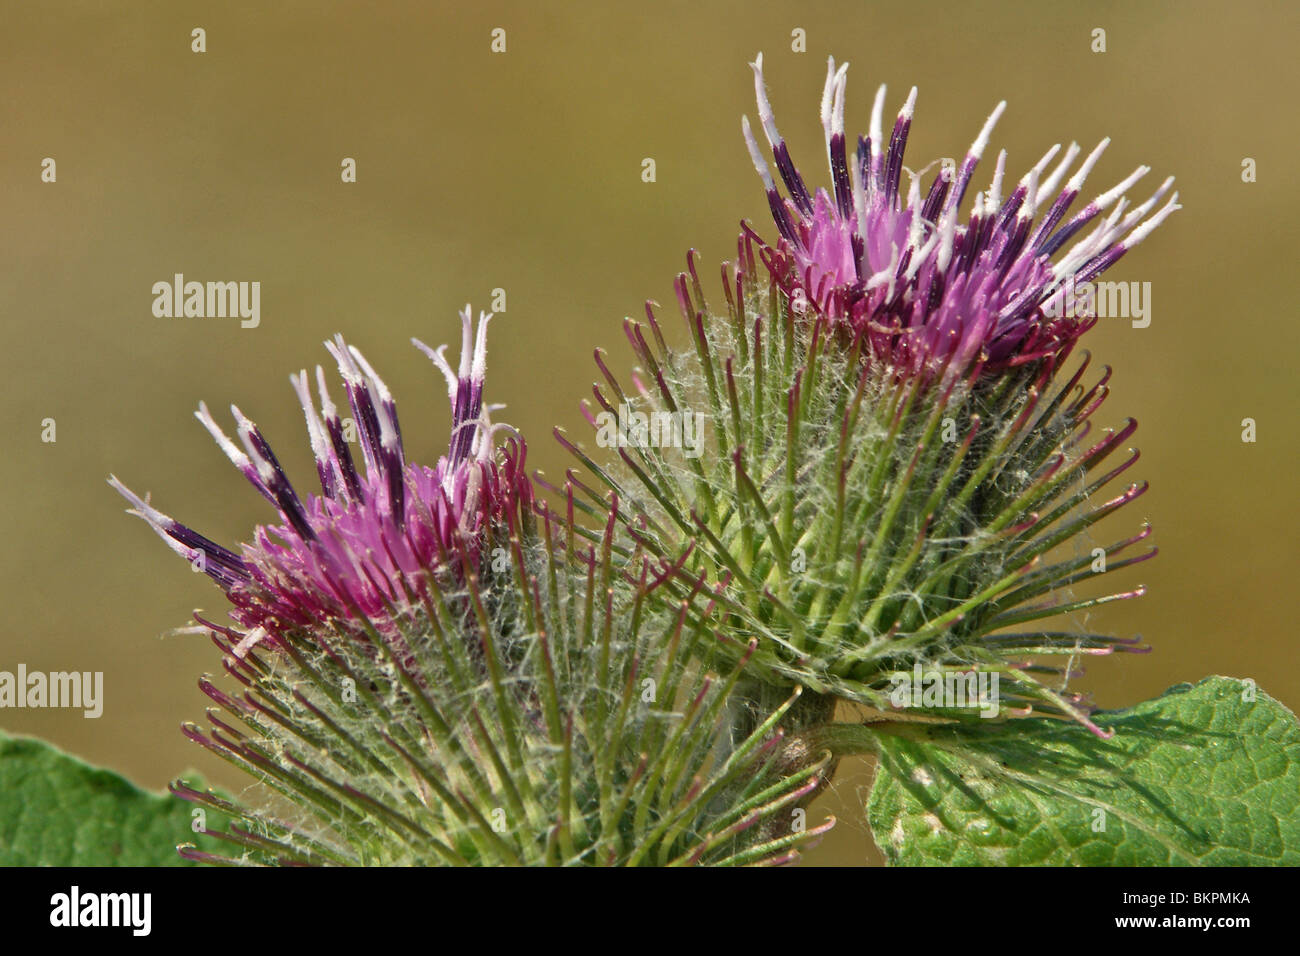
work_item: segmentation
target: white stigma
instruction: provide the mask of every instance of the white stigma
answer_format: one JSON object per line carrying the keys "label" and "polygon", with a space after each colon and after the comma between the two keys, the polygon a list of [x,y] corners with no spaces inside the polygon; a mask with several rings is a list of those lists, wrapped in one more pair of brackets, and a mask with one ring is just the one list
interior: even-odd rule
{"label": "white stigma", "polygon": [[898,115],[899,119],[905,119],[909,121],[913,118],[918,91],[917,87],[913,86],[903,106]]}
{"label": "white stigma", "polygon": [[493,318],[493,313],[480,312],[471,366],[470,379],[481,386],[485,380],[486,372],[486,338],[489,321]]}
{"label": "white stigma", "polygon": [[256,429],[255,424],[242,413],[238,407],[232,404],[230,410],[237,423],[237,432],[250,458],[256,466],[259,476],[269,486],[276,481],[275,470],[268,460],[260,453],[251,441],[252,432]]}
{"label": "white stigma", "polygon": [[883,134],[883,111],[886,92],[886,86],[882,84],[877,91],[873,104],[869,129],[874,157],[873,164],[883,155],[883,148],[882,144]]}
{"label": "white stigma", "polygon": [[746,116],[742,116],[742,130],[750,157],[767,190],[771,191],[775,189],[775,183],[766,160],[759,147],[753,134],[749,121]]}
{"label": "white stigma", "polygon": [[236,466],[242,470],[247,469],[251,463],[249,457],[234,444],[215,421],[204,402],[200,402],[198,409],[194,415],[205,427],[221,449]]}
{"label": "white stigma", "polygon": [[755,77],[755,89],[759,118],[770,146],[774,148],[782,141],[775,125],[774,116],[766,91],[762,70],[763,53],[759,52],[754,62],[750,64],[754,71]]}
{"label": "white stigma", "polygon": [[1072,142],[1068,148],[1065,155],[1047,179],[1041,183],[1036,202],[1040,205],[1057,192],[1057,188],[1068,169],[1080,152],[1078,145]]}
{"label": "white stigma", "polygon": [[303,409],[311,446],[316,459],[321,462],[328,462],[328,449],[323,426],[311,399],[309,379],[305,369],[296,374],[288,376]]}
{"label": "white stigma", "polygon": [[1001,208],[1002,200],[1002,187],[1007,157],[1006,149],[1000,151],[995,166],[994,174],[986,198],[986,208],[988,213],[991,217]]}
{"label": "white stigma", "polygon": [[337,419],[337,409],[329,394],[323,368],[318,364],[315,369],[319,396],[321,404],[321,414],[326,421]]}
{"label": "white stigma", "polygon": [[458,385],[458,378],[446,360],[444,354],[448,346],[444,344],[435,349],[430,347],[418,339],[412,337],[411,342],[431,360],[444,376],[447,383],[449,400],[454,408]]}
{"label": "white stigma", "polygon": [[1085,160],[1083,164],[1070,180],[1066,188],[1079,193],[1094,166],[1110,143],[1109,136],[1098,144]]}
{"label": "white stigma", "polygon": [[980,132],[968,151],[968,156],[976,160],[982,157],[996,125],[1006,108],[1007,104],[1005,100],[999,103],[990,114]]}

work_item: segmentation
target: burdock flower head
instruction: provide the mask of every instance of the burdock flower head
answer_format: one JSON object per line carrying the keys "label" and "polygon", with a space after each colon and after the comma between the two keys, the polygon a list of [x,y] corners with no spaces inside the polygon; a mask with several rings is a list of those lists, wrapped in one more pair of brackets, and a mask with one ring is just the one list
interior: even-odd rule
{"label": "burdock flower head", "polygon": [[[662,561],[666,592],[688,594],[703,579],[739,629],[759,642],[746,671],[775,693],[797,684],[819,696],[889,710],[901,706],[889,693],[894,676],[916,669],[942,674],[999,673],[1006,713],[1066,716],[1101,734],[1085,697],[1067,689],[1079,657],[1145,649],[1139,640],[1090,631],[1084,614],[1094,606],[1141,595],[1144,588],[1090,595],[1104,576],[1147,560],[1148,525],[1101,549],[1088,536],[1096,523],[1145,494],[1145,482],[1102,494],[1137,462],[1137,452],[1108,467],[1135,431],[1136,421],[1094,433],[1096,414],[1108,394],[1109,368],[1091,388],[1084,380],[1088,359],[1071,375],[1060,375],[1065,355],[1095,318],[1056,305],[1124,255],[1179,207],[1172,197],[1153,215],[1173,180],[1132,211],[1123,197],[1146,167],[1067,218],[1105,141],[1065,180],[1081,150],[1072,145],[1053,167],[1054,146],[1002,200],[1005,153],[997,161],[992,183],[962,219],[962,202],[1003,106],[996,108],[961,164],[945,164],[923,196],[920,173],[903,186],[903,151],[913,112],[913,90],[887,144],[880,129],[883,93],[877,96],[872,127],[849,163],[844,128],[846,70],[830,61],[822,104],[832,188],[810,192],[776,127],[765,92],[760,57],[754,64],[760,119],[789,196],[782,195],[746,121],[744,128],[752,159],[765,183],[781,238],[770,246],[746,225],[733,263],[723,264],[723,302],[707,300],[691,254],[675,288],[693,349],[673,348],[648,307],[646,324],[625,322],[637,363],[627,389],[598,352],[601,377],[592,394],[606,414],[626,403],[646,421],[671,420],[683,410],[707,409],[710,452],[686,460],[662,440],[630,443],[608,467],[567,439],[579,462],[617,494],[636,545]],[[940,705],[929,716],[961,717]]]}
{"label": "burdock flower head", "polygon": [[462,312],[463,339],[459,370],[453,370],[441,353],[413,339],[446,376],[453,420],[448,453],[432,468],[405,460],[395,401],[388,388],[360,352],[339,337],[325,345],[338,364],[365,468],[359,472],[349,449],[348,430],[330,396],[322,367],[315,368],[320,408],[314,403],[306,370],[290,378],[304,411],[322,492],[299,497],[259,428],[232,405],[241,448],[222,430],[203,403],[196,414],[228,457],[279,513],[280,523],[260,526],[237,554],[160,512],[113,477],[110,482],[171,548],[220,585],[235,607],[233,617],[246,629],[244,649],[289,629],[328,619],[376,619],[383,627],[392,610],[412,605],[428,593],[430,576],[439,570],[455,575],[478,565],[485,532],[507,512],[531,501],[531,487],[524,471],[525,445],[516,439],[499,449],[495,439],[502,426],[492,424],[483,400],[488,314],[480,314],[476,336],[469,306]]}
{"label": "burdock flower head", "polygon": [[1089,174],[1110,141],[1104,138],[1061,187],[1081,151],[1073,142],[1053,167],[1061,146],[1054,145],[1003,198],[1006,151],[1000,152],[989,187],[976,195],[965,219],[960,208],[1005,102],[994,109],[960,164],[944,160],[923,195],[922,176],[903,167],[903,156],[917,93],[913,87],[886,142],[881,124],[885,87],[876,93],[869,135],[859,138],[852,163],[848,158],[844,119],[847,64],[829,62],[821,109],[832,188],[810,193],[778,131],[764,87],[761,53],[753,64],[759,119],[789,197],[782,197],[746,117],[742,126],[753,162],[763,180],[781,239],[777,247],[764,249],[764,259],[790,295],[798,295],[831,324],[866,340],[871,355],[897,369],[923,375],[945,365],[963,373],[976,364],[990,372],[1042,359],[1056,359],[1096,320],[1059,307],[1071,283],[1090,282],[1143,240],[1178,207],[1176,193],[1152,216],[1174,182],[1169,177],[1148,200],[1130,210],[1125,193],[1150,170],[1144,165],[1066,220]]}
{"label": "burdock flower head", "polygon": [[[818,788],[829,754],[792,769],[782,761],[780,722],[800,697],[792,691],[741,734],[729,725],[728,694],[744,670],[744,654],[721,672],[696,666],[693,655],[705,634],[687,626],[685,609],[675,627],[650,634],[638,613],[654,583],[623,578],[612,522],[601,535],[548,508],[533,496],[521,438],[499,443],[483,398],[488,318],[481,315],[476,332],[467,306],[459,368],[417,341],[447,379],[453,421],[448,452],[431,469],[405,460],[394,398],[369,363],[340,337],[327,344],[340,369],[365,467],[353,465],[347,430],[317,369],[318,405],[305,371],[293,376],[316,461],[322,494],[298,496],[258,427],[235,409],[239,447],[201,406],[198,416],[236,466],[279,512],[279,523],[260,527],[236,554],[158,511],[113,478],[111,483],[172,548],[224,588],[239,628],[198,619],[221,652],[228,687],[205,674],[198,684],[210,702],[207,728],[186,722],[185,736],[260,783],[237,802],[178,780],[171,791],[220,817],[206,832],[236,849],[226,857],[186,843],[177,849],[188,859],[227,864],[613,864],[786,862],[834,822],[789,833],[777,825]],[[646,706],[646,682],[668,703]],[[297,810],[286,823],[285,800]]]}

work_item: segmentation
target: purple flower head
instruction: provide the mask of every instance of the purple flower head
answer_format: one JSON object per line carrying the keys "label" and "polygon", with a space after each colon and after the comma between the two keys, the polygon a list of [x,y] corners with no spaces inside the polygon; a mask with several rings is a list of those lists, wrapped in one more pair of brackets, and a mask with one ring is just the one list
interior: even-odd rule
{"label": "purple flower head", "polygon": [[[921,176],[903,167],[903,156],[917,93],[913,88],[886,143],[881,124],[885,87],[876,94],[869,135],[859,138],[852,163],[848,158],[844,119],[847,64],[829,63],[821,110],[832,189],[810,193],[776,127],[764,84],[761,53],[753,64],[759,119],[789,197],[782,196],[746,118],[742,127],[753,162],[764,183],[781,240],[777,246],[764,248],[764,260],[789,294],[800,297],[830,325],[865,339],[872,357],[909,374],[926,375],[941,367],[995,371],[1041,359],[1056,360],[1096,319],[1061,307],[1070,280],[1077,284],[1091,281],[1144,239],[1178,207],[1176,193],[1153,215],[1174,181],[1169,177],[1147,201],[1130,210],[1125,193],[1150,170],[1144,165],[1066,220],[1066,215],[1110,140],[1103,140],[1061,186],[1081,150],[1073,143],[1052,167],[1061,146],[1053,146],[1004,197],[1005,150],[999,154],[989,188],[977,194],[964,220],[960,208],[1005,102],[994,109],[961,163],[944,162],[923,195]],[[904,198],[903,172],[909,177]]]}
{"label": "purple flower head", "polygon": [[232,405],[239,446],[222,430],[202,402],[196,415],[233,463],[278,511],[281,523],[259,526],[237,555],[155,509],[112,476],[110,482],[171,548],[218,583],[236,609],[232,613],[254,642],[325,619],[373,619],[377,623],[426,596],[432,579],[440,570],[458,574],[478,564],[485,527],[532,503],[531,485],[524,471],[526,447],[517,437],[498,448],[495,434],[508,426],[492,424],[483,401],[488,314],[480,314],[476,337],[469,306],[462,313],[463,340],[459,370],[453,370],[442,355],[446,345],[436,350],[413,340],[446,376],[453,419],[448,453],[431,468],[405,460],[395,402],[387,387],[359,351],[339,337],[325,345],[338,364],[365,466],[357,470],[347,440],[348,432],[329,393],[322,368],[316,367],[317,407],[306,370],[289,377],[303,407],[322,492],[299,497],[258,427]]}

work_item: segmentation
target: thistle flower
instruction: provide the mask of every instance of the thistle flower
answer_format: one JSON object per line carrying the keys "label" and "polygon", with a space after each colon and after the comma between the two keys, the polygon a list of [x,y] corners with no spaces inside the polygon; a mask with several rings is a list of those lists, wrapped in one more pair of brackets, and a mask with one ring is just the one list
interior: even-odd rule
{"label": "thistle flower", "polygon": [[414,340],[446,377],[452,416],[450,447],[433,469],[405,460],[395,402],[388,388],[359,351],[340,336],[325,345],[337,363],[360,442],[365,472],[357,470],[322,368],[315,368],[320,408],[313,401],[306,370],[290,377],[303,409],[323,493],[299,497],[259,428],[232,405],[242,450],[225,433],[202,402],[196,415],[233,463],[280,514],[281,524],[259,526],[239,554],[228,550],[157,510],[113,477],[109,483],[133,505],[131,512],[146,521],[174,551],[206,572],[225,591],[250,642],[275,639],[282,631],[327,619],[372,618],[387,627],[385,609],[410,604],[429,593],[427,569],[478,564],[484,529],[531,500],[531,488],[524,471],[525,446],[522,439],[499,451],[494,438],[503,426],[492,424],[483,401],[488,314],[481,314],[475,337],[469,306],[462,313],[463,339],[459,369],[454,371],[439,350]]}
{"label": "thistle flower", "polygon": [[[794,690],[737,732],[728,703],[753,648],[713,632],[698,589],[683,600],[675,622],[651,634],[640,611],[658,582],[625,577],[612,520],[602,532],[583,528],[534,499],[519,437],[498,446],[483,398],[488,316],[480,316],[476,337],[466,307],[460,367],[454,372],[441,353],[416,342],[446,376],[453,423],[448,453],[431,469],[405,461],[394,398],[361,354],[339,338],[326,345],[338,363],[364,455],[364,475],[353,466],[342,422],[317,369],[320,405],[313,403],[305,371],[291,378],[304,410],[323,494],[298,497],[258,428],[235,409],[241,451],[200,407],[199,417],[249,481],[278,508],[282,524],[261,527],[237,555],[164,515],[115,479],[110,481],[172,549],[208,573],[227,593],[238,628],[198,619],[221,653],[233,694],[205,674],[198,684],[211,703],[208,729],[185,723],[186,737],[256,779],[262,798],[240,804],[177,780],[171,791],[232,822],[209,833],[236,848],[230,857],[179,847],[187,858],[219,864],[724,864],[789,862],[833,824],[783,829],[777,824],[824,783],[829,754],[808,754],[793,768],[784,759],[782,721],[800,697]],[[717,655],[724,642],[737,653]]]}
{"label": "thistle flower", "polygon": [[869,134],[859,137],[855,158],[849,162],[845,132],[846,63],[838,67],[831,57],[820,107],[832,187],[811,193],[778,132],[765,88],[760,53],[753,66],[759,119],[789,197],[782,197],[746,117],[742,127],[751,158],[764,184],[781,242],[762,253],[788,294],[798,294],[832,326],[868,341],[870,357],[912,375],[931,375],[941,365],[962,373],[976,363],[991,373],[1040,359],[1055,360],[1097,320],[1060,308],[1068,282],[1089,283],[1152,233],[1178,207],[1176,193],[1153,215],[1174,181],[1167,178],[1149,199],[1129,211],[1126,194],[1150,169],[1144,165],[1067,220],[1066,216],[1110,140],[1104,139],[1061,186],[1081,150],[1073,142],[1049,172],[1061,146],[1053,145],[1003,199],[1006,151],[999,154],[989,188],[977,194],[964,222],[961,205],[1006,102],[995,107],[959,166],[944,162],[922,197],[922,174],[907,170],[902,161],[918,92],[913,87],[886,143],[881,125],[885,87],[875,97]]}
{"label": "thistle flower", "polygon": [[[757,264],[752,237],[741,236],[741,258],[726,273],[727,308],[717,316],[705,301],[692,258],[676,289],[696,349],[685,354],[670,348],[651,310],[649,336],[641,323],[626,324],[639,365],[627,390],[597,351],[603,382],[592,391],[606,413],[623,403],[648,417],[708,406],[712,449],[696,459],[649,443],[620,448],[618,463],[602,463],[558,431],[561,442],[625,503],[625,525],[636,546],[664,563],[665,595],[678,597],[708,580],[726,628],[757,638],[746,672],[764,687],[752,692],[760,702],[791,686],[889,711],[891,676],[915,669],[958,675],[987,670],[1001,675],[1000,706],[1004,716],[1038,713],[1070,718],[1105,736],[1089,717],[1091,702],[1065,687],[1082,657],[1148,649],[1136,640],[1051,624],[1052,619],[1144,593],[1144,588],[1084,597],[1073,590],[1155,556],[1155,548],[1128,556],[1152,534],[1149,525],[1097,552],[1085,536],[1097,522],[1145,494],[1147,484],[1135,482],[1109,498],[1098,494],[1138,461],[1136,451],[1110,469],[1100,467],[1134,434],[1136,421],[1092,437],[1093,419],[1108,393],[1109,368],[1091,388],[1082,384],[1089,359],[1064,383],[1053,382],[1052,365],[1020,367],[991,382],[973,372],[932,389],[924,379],[874,375],[861,361],[861,345],[846,351],[818,325],[806,326],[774,279]],[[571,475],[592,514],[600,515],[600,491]],[[956,719],[975,715],[943,707],[926,709],[933,716]],[[1062,666],[1041,663],[1053,655],[1065,659]]]}
{"label": "thistle flower", "polygon": [[[1105,471],[1100,467],[1135,432],[1135,420],[1093,437],[1093,419],[1108,393],[1109,368],[1091,388],[1082,383],[1089,359],[1063,384],[1055,377],[1089,321],[1054,320],[1042,306],[1053,281],[1094,276],[1138,243],[1178,206],[1173,201],[1142,223],[1170,186],[1125,217],[1122,194],[1146,171],[1144,167],[1057,229],[1102,148],[1092,153],[1035,226],[1035,211],[1052,196],[1078,151],[1075,147],[1044,180],[1053,149],[1001,204],[1002,158],[990,192],[979,195],[967,226],[957,226],[957,208],[1002,107],[995,111],[958,172],[942,171],[924,202],[915,176],[905,207],[897,193],[913,97],[901,114],[887,151],[880,144],[878,96],[872,135],[861,141],[853,171],[846,164],[843,131],[845,71],[831,63],[822,105],[835,193],[811,197],[776,129],[763,87],[760,58],[754,65],[762,121],[791,199],[782,199],[745,123],[750,152],[765,182],[782,238],[773,248],[746,226],[735,262],[722,265],[725,307],[710,307],[691,252],[675,293],[693,348],[673,349],[648,302],[646,323],[624,322],[638,364],[626,389],[598,349],[595,401],[606,414],[628,407],[646,420],[707,407],[713,453],[690,457],[646,441],[618,449],[619,462],[600,462],[562,434],[560,440],[625,503],[627,532],[639,548],[663,561],[670,596],[709,580],[727,627],[758,639],[748,669],[759,702],[797,684],[821,699],[806,710],[824,715],[838,698],[889,711],[892,676],[917,668],[954,676],[987,670],[1000,675],[1003,714],[1045,713],[1078,721],[1100,736],[1089,699],[1066,688],[1081,657],[1147,649],[1137,640],[1060,626],[1051,619],[1143,594],[1143,587],[1093,597],[1074,590],[1155,555],[1155,548],[1132,554],[1151,534],[1149,525],[1109,546],[1094,548],[1086,536],[1097,522],[1140,497],[1148,486],[1137,482],[1099,503],[1098,494],[1136,463],[1137,452]],[[1114,213],[1056,262],[1052,254],[1118,199]],[[929,716],[958,719],[974,713],[920,703]],[[600,492],[569,476],[600,515]]]}

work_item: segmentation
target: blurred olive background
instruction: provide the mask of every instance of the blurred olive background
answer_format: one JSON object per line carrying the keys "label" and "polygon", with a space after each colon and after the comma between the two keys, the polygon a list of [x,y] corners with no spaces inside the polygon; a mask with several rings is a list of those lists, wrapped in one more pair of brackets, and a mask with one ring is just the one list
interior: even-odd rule
{"label": "blurred olive background", "polygon": [[[1051,144],[1114,138],[1089,187],[1106,189],[1141,162],[1154,167],[1135,198],[1176,173],[1185,207],[1108,278],[1152,283],[1152,326],[1105,320],[1088,337],[1098,361],[1117,366],[1103,425],[1136,416],[1149,494],[1102,529],[1111,541],[1151,519],[1163,555],[1126,576],[1151,594],[1098,615],[1101,626],[1145,636],[1155,653],[1091,661],[1084,683],[1104,706],[1121,707],[1214,672],[1252,678],[1294,709],[1300,700],[1295,643],[1297,322],[1293,294],[1300,194],[1295,185],[1298,11],[1288,4],[868,4],[864,2],[564,4],[185,3],[4,3],[1,35],[0,312],[5,360],[0,669],[104,671],[106,704],[99,721],[58,710],[0,712],[5,732],[39,735],[155,789],[190,766],[231,787],[242,781],[182,739],[177,725],[204,713],[195,678],[221,665],[206,638],[164,636],[199,607],[223,615],[221,593],[170,553],[103,482],[110,472],[208,536],[233,545],[270,512],[191,416],[200,398],[217,410],[234,402],[259,423],[302,488],[315,478],[289,372],[327,360],[321,341],[340,330],[359,346],[397,394],[410,456],[432,462],[446,445],[447,415],[442,379],[407,340],[457,341],[459,306],[488,307],[491,289],[506,289],[508,310],[491,327],[488,395],[528,437],[534,464],[555,475],[567,464],[548,433],[554,423],[577,429],[598,343],[630,364],[618,322],[651,298],[672,304],[671,282],[691,245],[701,250],[706,279],[731,252],[742,216],[770,235],[765,199],[741,142],[739,116],[754,109],[749,59],[763,49],[777,118],[806,174],[825,182],[818,106],[827,53],[850,61],[849,127],[865,131],[875,85],[887,81],[892,112],[913,83],[921,88],[907,165],[962,154],[997,100],[1011,102],[987,158],[1006,146],[1014,180]],[[189,279],[261,281],[261,324],[153,317],[151,285],[180,271]],[[810,861],[851,865],[877,861],[861,813],[870,767],[851,763],[818,806],[842,821]],[[40,182],[43,158],[57,160],[57,184]],[[358,182],[341,183],[342,158],[356,159]],[[1258,161],[1258,183],[1242,183],[1243,158]],[[190,52],[193,28],[206,29],[207,53]],[[1257,420],[1258,442],[1241,442],[1244,417]],[[490,52],[492,29],[506,30],[506,53]],[[44,418],[57,420],[57,442],[41,442]],[[1106,29],[1107,52],[1090,51],[1096,27]],[[792,30],[806,30],[807,53],[792,51]],[[641,181],[645,157],[656,160],[656,183]]]}

